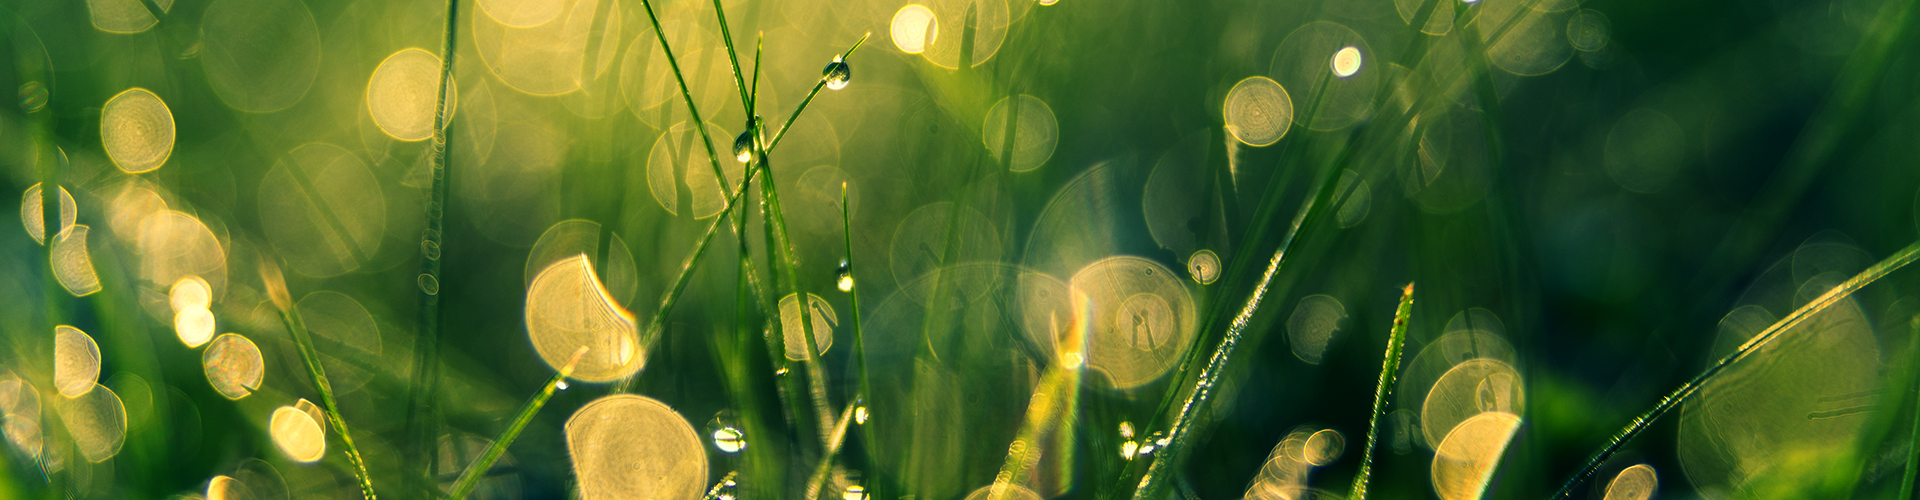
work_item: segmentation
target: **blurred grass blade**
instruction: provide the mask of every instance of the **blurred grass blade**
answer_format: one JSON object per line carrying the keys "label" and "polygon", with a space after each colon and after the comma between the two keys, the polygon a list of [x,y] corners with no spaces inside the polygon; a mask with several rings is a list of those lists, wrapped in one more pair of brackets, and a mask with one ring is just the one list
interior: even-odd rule
{"label": "blurred grass blade", "polygon": [[[1026,418],[1008,452],[986,500],[1006,500],[1013,486],[1026,487],[1033,481],[1026,472],[1037,467],[1047,452],[1060,453],[1063,464],[1072,461],[1073,439],[1079,414],[1079,390],[1085,359],[1087,333],[1091,326],[1092,301],[1083,293],[1074,289],[1069,300],[1073,314],[1072,323],[1066,326],[1066,335],[1055,347],[1062,357],[1063,362],[1054,364],[1042,377],[1029,400]],[[1070,485],[1062,484],[1062,489],[1071,490]]]}
{"label": "blurred grass blade", "polygon": [[461,500],[471,493],[481,479],[515,439],[573,371],[584,354],[590,349],[583,345],[574,353],[570,359],[545,385],[542,390],[525,403],[515,418],[475,462],[465,469],[447,497],[451,500]]}
{"label": "blurred grass blade", "polygon": [[1616,453],[1629,441],[1644,431],[1661,416],[1683,403],[1730,365],[1743,359],[1781,334],[1841,301],[1860,289],[1920,258],[1920,242],[1916,242],[1837,286],[1768,327],[1743,344],[1734,352],[1724,357],[1659,401],[1648,411],[1635,418],[1623,429],[1611,438],[1605,446],[1588,460],[1585,466],[1566,482],[1553,497],[1559,499],[1570,498],[1574,488],[1594,475],[1605,461]]}
{"label": "blurred grass blade", "polygon": [[837,454],[844,442],[845,435],[853,417],[857,403],[850,402],[845,407],[833,427],[826,444],[825,451],[822,456],[807,484],[805,498],[812,499],[819,499]]}
{"label": "blurred grass blade", "polygon": [[[650,342],[656,338],[663,328],[667,317],[690,281],[694,269],[703,258],[712,239],[720,226],[729,220],[728,211],[735,209],[742,196],[746,191],[758,170],[748,169],[739,189],[731,194],[720,212],[709,225],[697,242],[694,249],[684,260],[674,281],[661,301],[661,305],[649,322],[643,333],[642,342]],[[623,392],[630,386],[633,376],[622,381],[616,391]]]}
{"label": "blurred grass blade", "polygon": [[1370,417],[1368,432],[1359,471],[1356,476],[1350,497],[1353,500],[1365,500],[1370,477],[1374,451],[1377,446],[1380,425],[1399,365],[1413,301],[1414,284],[1410,283],[1405,287],[1394,316],[1374,402]]}
{"label": "blurred grass blade", "polygon": [[341,414],[329,381],[297,308],[290,302],[290,295],[278,265],[270,255],[260,255],[259,270],[273,300],[280,311],[281,318],[296,346],[297,350],[322,401],[325,419],[338,434],[343,444],[344,452],[352,466],[365,500],[376,500],[376,495],[364,460],[353,440]]}
{"label": "blurred grass blade", "polygon": [[[438,435],[435,416],[440,362],[439,356],[441,316],[438,292],[442,269],[441,253],[444,249],[444,221],[449,187],[448,176],[451,154],[449,128],[448,92],[453,85],[459,0],[447,0],[446,23],[443,29],[440,80],[436,93],[433,134],[430,146],[431,192],[421,244],[421,273],[415,278],[419,301],[411,381],[408,388],[406,421],[404,425],[406,453],[415,468],[407,476],[417,478],[421,496],[429,495],[436,487],[429,478],[435,469],[438,454],[434,448]],[[431,290],[423,284],[432,283]]]}

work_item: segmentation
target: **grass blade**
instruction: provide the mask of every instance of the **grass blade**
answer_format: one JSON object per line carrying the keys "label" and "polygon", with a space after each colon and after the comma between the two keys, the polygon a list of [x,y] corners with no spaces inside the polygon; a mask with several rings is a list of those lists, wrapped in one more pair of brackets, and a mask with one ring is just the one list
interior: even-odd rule
{"label": "grass blade", "polygon": [[466,468],[447,497],[452,500],[462,500],[476,487],[479,481],[531,421],[532,419],[573,371],[579,361],[589,349],[582,345],[573,355],[567,364],[562,367],[547,383],[543,389],[526,402],[513,421],[473,464]]}
{"label": "grass blade", "polygon": [[832,464],[844,441],[844,437],[852,419],[857,403],[849,403],[841,413],[829,435],[823,455],[807,485],[805,499],[817,499],[824,488],[824,484],[832,468]]}
{"label": "grass blade", "polygon": [[1569,498],[1574,488],[1594,475],[1602,464],[1664,414],[1691,398],[1696,392],[1729,366],[1769,343],[1779,335],[1846,298],[1863,287],[1920,258],[1920,242],[1916,242],[1839,285],[1770,326],[1743,344],[1734,352],[1724,357],[1656,403],[1654,407],[1634,419],[1617,434],[1552,496],[1557,499]]}
{"label": "grass blade", "polygon": [[353,467],[365,500],[375,500],[376,496],[363,458],[353,440],[340,411],[329,381],[297,308],[293,304],[279,267],[270,256],[262,255],[259,261],[259,271],[273,301],[280,311],[280,316],[295,344],[310,377],[322,401],[326,420],[340,436],[346,456]]}
{"label": "grass blade", "polygon": [[405,432],[408,439],[409,462],[420,466],[410,477],[420,478],[421,496],[426,497],[435,487],[430,480],[438,455],[434,450],[437,434],[434,402],[437,397],[441,317],[438,292],[442,268],[441,253],[444,246],[444,218],[449,186],[448,175],[451,153],[449,146],[447,96],[453,82],[459,0],[448,0],[441,55],[440,84],[436,94],[433,136],[430,145],[431,194],[421,244],[421,272],[416,279],[419,299],[412,377],[408,392]]}
{"label": "grass blade", "polygon": [[1218,383],[1251,321],[1260,308],[1274,277],[1285,263],[1288,252],[1298,237],[1325,213],[1335,190],[1341,167],[1349,161],[1360,141],[1352,141],[1338,158],[1319,173],[1319,183],[1314,195],[1306,200],[1238,313],[1231,319],[1223,336],[1195,381],[1192,391],[1180,408],[1166,434],[1170,442],[1161,452],[1156,453],[1133,495],[1134,500],[1152,499],[1171,476],[1171,470],[1182,458],[1190,429],[1201,411],[1210,403],[1214,388]]}
{"label": "grass blade", "polygon": [[[756,174],[757,170],[749,169],[742,181],[740,189],[734,191],[727,200],[720,213],[709,225],[697,242],[694,249],[685,259],[677,276],[662,300],[659,308],[650,320],[642,338],[643,342],[651,342],[662,330],[667,317],[691,279],[692,272],[702,259],[711,241],[721,225],[728,221],[728,212],[735,208]],[[622,382],[618,390],[623,392],[630,386],[633,376]]]}
{"label": "grass blade", "polygon": [[1414,284],[1410,282],[1403,290],[1403,295],[1396,310],[1377,388],[1365,446],[1363,451],[1360,470],[1356,476],[1350,497],[1354,500],[1365,500],[1370,477],[1373,454],[1377,446],[1380,424],[1399,364],[1413,300]]}
{"label": "grass blade", "polygon": [[[682,95],[695,129],[699,132],[708,155],[712,169],[716,179],[726,179],[719,162],[719,157],[713,146],[713,142],[684,77],[682,71],[664,34],[664,29],[657,16],[650,0],[641,0],[653,27],[653,31],[668,62]],[[737,82],[739,73],[736,59],[734,66],[734,72]],[[733,54],[730,37],[727,42],[730,56]],[[721,189],[725,191],[726,183],[720,182]]]}
{"label": "grass blade", "polygon": [[[717,20],[730,62],[733,79],[740,96],[743,107],[750,120],[754,112],[752,106],[753,97],[744,78],[730,32],[730,27],[721,0],[713,0],[713,6],[715,10]],[[758,68],[756,64],[756,73]]]}

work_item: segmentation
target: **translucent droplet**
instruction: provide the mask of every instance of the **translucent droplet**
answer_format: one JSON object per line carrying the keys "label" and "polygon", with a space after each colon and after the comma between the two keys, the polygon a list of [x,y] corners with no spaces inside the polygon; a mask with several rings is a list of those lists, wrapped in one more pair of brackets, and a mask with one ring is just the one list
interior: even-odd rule
{"label": "translucent droplet", "polygon": [[716,448],[724,454],[732,455],[740,453],[747,445],[746,437],[730,410],[723,410],[706,424],[706,430]]}
{"label": "translucent droplet", "polygon": [[1134,458],[1139,450],[1140,445],[1137,441],[1129,440],[1122,444],[1121,449],[1121,456],[1125,459],[1130,460]]}
{"label": "translucent droplet", "polygon": [[865,406],[859,406],[855,408],[854,416],[855,422],[862,425],[866,423],[869,417],[869,412]]}
{"label": "translucent droplet", "polygon": [[49,99],[49,92],[44,83],[36,80],[23,83],[20,87],[18,95],[20,107],[24,113],[31,114],[45,107]]}
{"label": "translucent droplet", "polygon": [[842,259],[837,270],[837,288],[843,292],[849,292],[853,289],[854,283],[851,273],[850,264],[846,259]]}
{"label": "translucent droplet", "polygon": [[864,487],[858,484],[852,484],[847,486],[843,494],[843,500],[866,500],[867,496],[865,492]]}
{"label": "translucent droplet", "polygon": [[750,129],[737,136],[733,144],[733,152],[737,161],[744,163],[751,162],[753,154],[753,131]]}
{"label": "translucent droplet", "polygon": [[826,66],[823,70],[823,74],[822,78],[826,81],[826,85],[829,89],[838,90],[845,88],[850,83],[850,68],[841,56],[836,56],[833,62]]}
{"label": "translucent droplet", "polygon": [[565,391],[570,387],[563,379],[556,384],[556,389],[560,391]]}
{"label": "translucent droplet", "polygon": [[1121,437],[1125,439],[1130,439],[1134,437],[1135,433],[1133,426],[1129,421],[1122,421],[1119,426],[1119,432]]}

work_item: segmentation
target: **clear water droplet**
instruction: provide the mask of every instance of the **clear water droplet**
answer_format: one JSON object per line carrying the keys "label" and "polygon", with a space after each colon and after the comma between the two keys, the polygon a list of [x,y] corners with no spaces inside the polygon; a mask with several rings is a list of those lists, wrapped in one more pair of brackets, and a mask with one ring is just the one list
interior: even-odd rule
{"label": "clear water droplet", "polygon": [[733,152],[737,161],[742,163],[746,163],[752,160],[753,152],[753,131],[750,129],[739,134],[733,144]]}
{"label": "clear water droplet", "polygon": [[737,498],[738,483],[732,479],[724,479],[715,492],[713,498],[716,500],[733,500]]}
{"label": "clear water droplet", "polygon": [[867,496],[865,492],[864,487],[858,484],[851,484],[847,486],[843,495],[843,500],[866,500]]}
{"label": "clear water droplet", "polygon": [[855,423],[857,424],[864,425],[869,418],[869,412],[865,406],[858,406],[855,410],[854,415]]}
{"label": "clear water droplet", "polygon": [[1129,440],[1122,443],[1120,455],[1127,460],[1131,460],[1138,454],[1140,445],[1137,441]]}
{"label": "clear water droplet", "polygon": [[1119,424],[1119,430],[1120,436],[1124,439],[1129,439],[1133,438],[1135,434],[1133,426],[1129,421],[1124,421]]}
{"label": "clear water droplet", "polygon": [[785,375],[789,373],[788,369],[784,367],[777,369],[774,375]]}
{"label": "clear water droplet", "polygon": [[560,391],[564,391],[568,389],[569,385],[563,379],[556,384],[556,389]]}
{"label": "clear water droplet", "polygon": [[747,445],[747,439],[737,422],[731,410],[723,410],[706,424],[706,430],[716,448],[724,454],[731,455],[740,453]]}
{"label": "clear water droplet", "polygon": [[849,292],[853,289],[854,283],[851,273],[850,264],[848,260],[842,259],[837,269],[837,288],[843,292]]}
{"label": "clear water droplet", "polygon": [[838,90],[845,88],[849,84],[851,76],[849,66],[841,56],[836,56],[832,62],[824,68],[822,77],[826,82],[827,89]]}

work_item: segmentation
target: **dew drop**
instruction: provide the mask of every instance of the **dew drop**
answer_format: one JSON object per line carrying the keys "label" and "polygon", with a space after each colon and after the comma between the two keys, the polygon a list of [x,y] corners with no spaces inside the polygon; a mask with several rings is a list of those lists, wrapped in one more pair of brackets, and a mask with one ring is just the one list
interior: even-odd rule
{"label": "dew drop", "polygon": [[1140,445],[1137,441],[1128,440],[1122,444],[1120,455],[1125,459],[1132,460],[1139,451]]}
{"label": "dew drop", "polygon": [[705,425],[707,433],[711,438],[713,444],[722,454],[732,455],[740,453],[747,445],[746,436],[737,423],[732,412],[724,409]]}
{"label": "dew drop", "polygon": [[560,391],[566,391],[570,386],[563,379],[556,384],[556,389]]}
{"label": "dew drop", "polygon": [[753,153],[753,131],[750,129],[739,134],[733,144],[733,152],[737,161],[744,163],[751,161]]}
{"label": "dew drop", "polygon": [[865,406],[859,406],[855,408],[854,417],[856,424],[864,425],[867,421],[869,417],[869,412]]}
{"label": "dew drop", "polygon": [[845,88],[849,83],[851,77],[850,72],[850,68],[841,56],[836,56],[833,61],[823,69],[823,74],[822,78],[826,81],[826,85],[829,89],[838,90]]}
{"label": "dew drop", "polygon": [[867,496],[865,492],[864,487],[858,484],[851,484],[846,487],[843,496],[843,500],[866,500]]}
{"label": "dew drop", "polygon": [[847,259],[842,259],[837,269],[837,288],[843,292],[849,292],[853,289],[854,283],[851,273],[850,263]]}
{"label": "dew drop", "polygon": [[1119,430],[1120,436],[1124,439],[1129,439],[1133,438],[1135,433],[1133,426],[1130,421],[1122,421],[1119,426]]}

